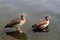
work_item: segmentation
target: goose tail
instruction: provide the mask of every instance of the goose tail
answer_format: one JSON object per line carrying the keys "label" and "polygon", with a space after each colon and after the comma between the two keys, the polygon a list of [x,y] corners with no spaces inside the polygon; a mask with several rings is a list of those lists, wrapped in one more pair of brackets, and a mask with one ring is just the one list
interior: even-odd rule
{"label": "goose tail", "polygon": [[3,28],[12,28],[13,25],[10,23],[8,24]]}

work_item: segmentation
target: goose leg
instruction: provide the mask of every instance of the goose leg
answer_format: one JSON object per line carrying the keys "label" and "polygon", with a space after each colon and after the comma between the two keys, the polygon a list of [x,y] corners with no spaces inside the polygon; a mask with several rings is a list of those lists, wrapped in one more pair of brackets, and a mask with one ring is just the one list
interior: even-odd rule
{"label": "goose leg", "polygon": [[48,30],[44,29],[42,30],[45,32]]}
{"label": "goose leg", "polygon": [[44,32],[48,32],[48,25],[45,29],[44,27],[43,30]]}
{"label": "goose leg", "polygon": [[19,31],[20,33],[24,33],[23,32],[20,27],[16,27],[17,31]]}

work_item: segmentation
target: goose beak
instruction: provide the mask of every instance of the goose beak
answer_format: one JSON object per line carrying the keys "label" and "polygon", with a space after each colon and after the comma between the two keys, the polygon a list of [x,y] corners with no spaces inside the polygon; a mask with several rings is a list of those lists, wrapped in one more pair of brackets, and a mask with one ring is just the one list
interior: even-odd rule
{"label": "goose beak", "polygon": [[48,17],[51,18],[51,16]]}
{"label": "goose beak", "polygon": [[50,15],[46,15],[50,18],[52,17]]}

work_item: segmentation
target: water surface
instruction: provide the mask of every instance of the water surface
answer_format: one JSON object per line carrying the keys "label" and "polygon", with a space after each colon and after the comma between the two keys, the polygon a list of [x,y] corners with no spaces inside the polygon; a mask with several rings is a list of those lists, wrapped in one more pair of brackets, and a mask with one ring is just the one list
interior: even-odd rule
{"label": "water surface", "polygon": [[[60,24],[60,0],[0,0],[0,29],[3,31],[0,31],[0,40],[56,40],[60,40],[60,26],[59,28]],[[22,35],[21,33],[22,37],[20,36],[15,36],[17,35],[21,35],[17,32],[13,32],[11,35],[7,35],[5,31],[4,26],[8,23],[13,19],[18,17],[18,19],[23,12],[26,12],[27,16],[28,15],[26,24],[21,27],[24,32]],[[51,20],[49,27],[49,31],[50,30],[48,33],[40,32],[34,33],[32,30],[32,25],[37,22],[40,18],[44,18],[46,15],[50,15],[52,17]],[[13,36],[11,36],[12,34]],[[7,31],[7,30],[6,29],[6,31]],[[11,31],[12,31],[12,30],[11,29]],[[13,34],[14,34],[15,35],[13,35]],[[21,39],[19,39],[19,38],[20,38]]]}

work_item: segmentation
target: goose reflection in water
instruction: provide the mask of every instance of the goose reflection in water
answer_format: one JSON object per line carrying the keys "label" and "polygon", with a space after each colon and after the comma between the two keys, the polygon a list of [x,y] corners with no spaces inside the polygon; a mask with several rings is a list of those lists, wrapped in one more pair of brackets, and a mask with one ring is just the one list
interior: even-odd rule
{"label": "goose reflection in water", "polygon": [[18,39],[23,40],[27,40],[27,37],[25,33],[19,33],[18,31],[15,31],[11,32],[6,32],[6,34]]}

